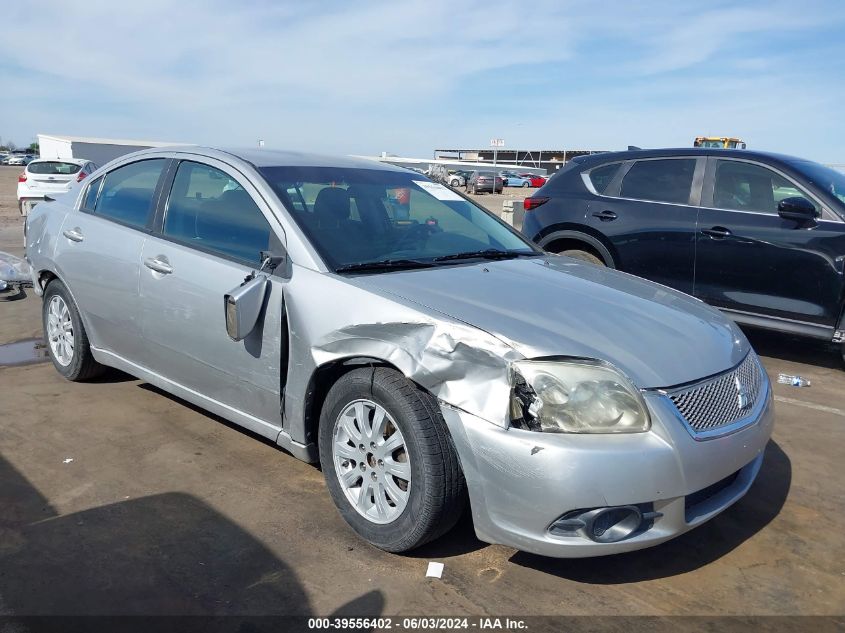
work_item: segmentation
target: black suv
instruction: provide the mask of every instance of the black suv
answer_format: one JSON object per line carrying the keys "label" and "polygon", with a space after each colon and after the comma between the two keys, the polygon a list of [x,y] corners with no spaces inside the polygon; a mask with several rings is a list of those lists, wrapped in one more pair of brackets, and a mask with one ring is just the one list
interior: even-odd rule
{"label": "black suv", "polygon": [[841,342],[845,341],[845,174],[808,160],[756,151],[707,149],[665,149],[596,154],[574,159],[525,202],[524,233],[547,250],[615,268],[682,290],[724,310],[740,323]]}

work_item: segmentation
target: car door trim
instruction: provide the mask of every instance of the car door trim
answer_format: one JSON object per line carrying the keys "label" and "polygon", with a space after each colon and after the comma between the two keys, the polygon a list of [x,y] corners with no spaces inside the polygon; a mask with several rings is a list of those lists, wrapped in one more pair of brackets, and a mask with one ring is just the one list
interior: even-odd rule
{"label": "car door trim", "polygon": [[835,334],[835,327],[803,321],[740,310],[715,306],[734,320],[742,324],[806,336],[819,339],[832,340]]}

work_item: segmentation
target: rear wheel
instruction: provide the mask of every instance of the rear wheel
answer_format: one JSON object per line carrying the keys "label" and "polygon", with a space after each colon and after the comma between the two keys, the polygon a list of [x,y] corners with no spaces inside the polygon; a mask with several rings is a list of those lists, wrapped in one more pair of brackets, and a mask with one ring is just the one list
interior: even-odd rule
{"label": "rear wheel", "polygon": [[62,282],[53,279],[45,289],[42,306],[42,315],[43,327],[49,355],[57,371],[70,381],[83,381],[101,374],[105,368],[94,360],[79,312],[68,291]]}
{"label": "rear wheel", "polygon": [[363,368],[354,370],[341,377],[329,391],[321,413],[319,435],[320,459],[327,485],[340,514],[358,535],[377,547],[392,552],[403,552],[417,547],[447,532],[461,516],[465,502],[465,484],[454,448],[435,399],[395,370],[384,368]]}
{"label": "rear wheel", "polygon": [[563,250],[560,254],[592,264],[600,266],[606,266],[605,262],[600,258],[594,254],[584,250],[577,249]]}
{"label": "rear wheel", "polygon": [[530,186],[530,182],[526,181],[522,184],[523,189],[524,188],[528,188]]}

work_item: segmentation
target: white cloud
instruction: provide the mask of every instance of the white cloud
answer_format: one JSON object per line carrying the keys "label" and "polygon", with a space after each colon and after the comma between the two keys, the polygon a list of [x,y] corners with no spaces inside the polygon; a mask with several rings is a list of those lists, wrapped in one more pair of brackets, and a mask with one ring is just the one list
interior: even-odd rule
{"label": "white cloud", "polygon": [[272,145],[341,153],[392,151],[427,155],[435,146],[484,144],[492,135],[505,136],[509,144],[527,142],[544,146],[620,147],[629,142],[654,145],[657,139],[686,139],[693,128],[721,128],[747,135],[748,130],[780,135],[784,113],[797,118],[809,108],[826,115],[843,89],[810,73],[797,79],[803,91],[784,100],[772,100],[776,77],[794,73],[785,50],[776,65],[770,48],[757,50],[749,44],[757,36],[804,42],[793,36],[842,17],[811,1],[797,17],[794,6],[778,3],[708,4],[706,10],[668,0],[647,3],[534,1],[526,5],[503,0],[327,2],[225,2],[150,0],[132,3],[88,0],[84,8],[61,0],[40,3],[38,11],[17,2],[3,8],[10,25],[0,43],[0,78],[17,98],[0,101],[1,134],[23,141],[35,131],[226,144],[251,144],[260,137]]}

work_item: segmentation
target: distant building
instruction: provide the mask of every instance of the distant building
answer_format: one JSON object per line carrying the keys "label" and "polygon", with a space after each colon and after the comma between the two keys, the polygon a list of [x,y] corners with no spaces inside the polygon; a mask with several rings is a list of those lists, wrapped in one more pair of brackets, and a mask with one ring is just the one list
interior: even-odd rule
{"label": "distant building", "polygon": [[[567,149],[545,150],[531,150],[496,148],[495,153],[496,164],[505,168],[510,167],[539,168],[551,173],[557,170],[567,161],[578,156],[600,153],[606,150]],[[494,149],[489,147],[484,149],[435,149],[435,159],[454,161],[492,164],[494,159]]]}
{"label": "distant building", "polygon": [[84,158],[101,165],[128,153],[146,148],[183,145],[183,143],[114,139],[38,134],[39,154],[40,158],[56,159],[77,158]]}

